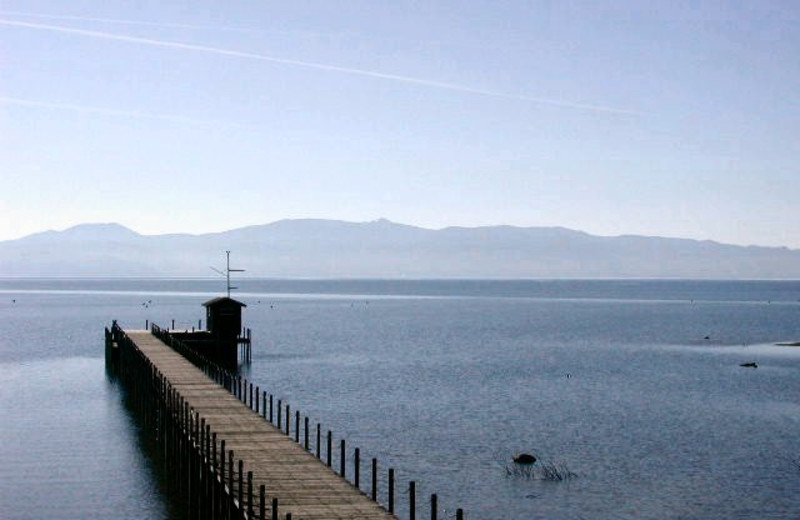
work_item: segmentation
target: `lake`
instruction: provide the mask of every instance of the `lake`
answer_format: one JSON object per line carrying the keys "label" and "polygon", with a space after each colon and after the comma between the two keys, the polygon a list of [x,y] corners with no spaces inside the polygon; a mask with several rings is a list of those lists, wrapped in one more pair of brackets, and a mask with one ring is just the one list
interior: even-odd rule
{"label": "lake", "polygon": [[[429,280],[240,280],[234,296],[246,304],[244,323],[254,331],[253,363],[241,369],[244,376],[359,447],[363,458],[378,457],[382,468],[396,467],[402,491],[409,479],[417,480],[419,511],[427,511],[427,495],[437,491],[445,518],[461,506],[472,519],[726,519],[739,518],[794,519],[800,517],[800,348],[774,346],[779,342],[800,341],[800,281],[758,282],[618,280]],[[104,371],[103,328],[115,318],[124,328],[143,328],[147,321],[189,329],[205,316],[202,303],[224,290],[224,282],[209,280],[0,279],[0,518],[181,518],[139,440],[137,426],[123,404],[121,389]],[[510,458],[523,451],[572,471],[574,478],[550,482],[515,470]],[[757,361],[758,369],[739,366]]]}

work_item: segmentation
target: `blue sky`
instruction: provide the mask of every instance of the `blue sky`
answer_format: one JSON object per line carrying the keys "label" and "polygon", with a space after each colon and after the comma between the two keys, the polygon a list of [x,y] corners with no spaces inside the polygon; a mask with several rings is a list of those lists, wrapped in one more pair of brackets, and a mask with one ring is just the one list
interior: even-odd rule
{"label": "blue sky", "polygon": [[427,227],[494,225],[563,226],[603,235],[637,234],[685,237],[743,244],[800,246],[800,102],[800,5],[795,2],[698,2],[366,1],[222,2],[85,0],[68,2],[3,0],[0,6],[0,215],[0,240],[87,222],[119,222],[141,233],[208,232],[288,218],[314,217],[364,221],[381,218]]}

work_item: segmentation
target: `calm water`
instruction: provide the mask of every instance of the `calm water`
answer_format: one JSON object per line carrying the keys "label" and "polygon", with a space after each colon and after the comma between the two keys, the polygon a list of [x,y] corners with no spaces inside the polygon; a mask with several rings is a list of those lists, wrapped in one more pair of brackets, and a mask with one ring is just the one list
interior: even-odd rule
{"label": "calm water", "polygon": [[[443,508],[465,507],[468,518],[553,519],[707,519],[754,518],[795,519],[800,517],[800,348],[776,347],[771,343],[800,340],[800,282],[576,281],[263,281],[241,281],[238,297],[249,305],[244,314],[255,340],[253,365],[243,369],[247,376],[361,448],[366,457],[378,456],[383,468],[394,465],[401,480],[416,479],[422,496],[438,491]],[[0,517],[117,518],[174,518],[117,388],[104,374],[102,327],[115,318],[125,327],[142,328],[146,320],[190,329],[204,313],[200,303],[219,292],[220,282],[197,280],[0,280]],[[578,477],[562,483],[506,476],[511,455],[521,450],[569,467]],[[757,370],[738,367],[749,360],[759,362]]]}

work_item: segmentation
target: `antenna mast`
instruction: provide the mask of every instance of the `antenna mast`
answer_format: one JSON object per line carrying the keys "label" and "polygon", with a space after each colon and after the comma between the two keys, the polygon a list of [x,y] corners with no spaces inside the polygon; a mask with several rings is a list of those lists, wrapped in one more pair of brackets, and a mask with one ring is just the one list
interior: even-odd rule
{"label": "antenna mast", "polygon": [[231,286],[230,275],[231,272],[244,272],[244,269],[230,269],[230,251],[225,251],[227,259],[226,268],[224,272],[220,270],[213,267],[209,268],[221,275],[225,276],[226,278],[227,297],[230,298],[230,294],[232,289],[238,289],[238,287]]}
{"label": "antenna mast", "polygon": [[227,297],[230,298],[230,293],[232,289],[238,289],[238,287],[231,286],[230,277],[230,272],[244,272],[244,269],[230,269],[230,255],[231,251],[226,250],[226,256],[227,260],[226,265],[227,290]]}

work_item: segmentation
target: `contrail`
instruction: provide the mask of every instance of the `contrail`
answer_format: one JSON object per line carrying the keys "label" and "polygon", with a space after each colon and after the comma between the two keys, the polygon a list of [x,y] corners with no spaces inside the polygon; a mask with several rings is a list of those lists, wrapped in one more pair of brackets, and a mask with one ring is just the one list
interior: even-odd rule
{"label": "contrail", "polygon": [[509,94],[497,91],[475,88],[456,84],[354,68],[276,57],[267,55],[178,42],[122,35],[98,31],[36,23],[0,19],[0,25],[10,26],[70,34],[102,39],[120,41],[152,46],[193,51],[287,65],[304,68],[380,79],[490,97],[518,100],[571,109],[629,115],[644,115],[640,112],[625,109],[522,95]]}
{"label": "contrail", "polygon": [[174,115],[122,110],[82,105],[50,102],[12,97],[0,96],[0,104],[8,104],[39,108],[45,108],[97,114],[119,117],[124,117],[148,119],[155,119],[181,123],[187,123],[200,125],[227,126],[246,126],[237,123],[233,123],[198,119]]}
{"label": "contrail", "polygon": [[167,22],[158,22],[109,18],[80,16],[74,15],[65,15],[47,14],[16,11],[0,11],[0,16],[17,16],[42,19],[76,21],[105,23],[127,25],[136,25],[152,27],[203,30],[270,33],[281,34],[312,34],[310,33],[296,33],[288,31],[284,31],[264,30],[252,27],[221,26],[209,25],[186,24]]}

